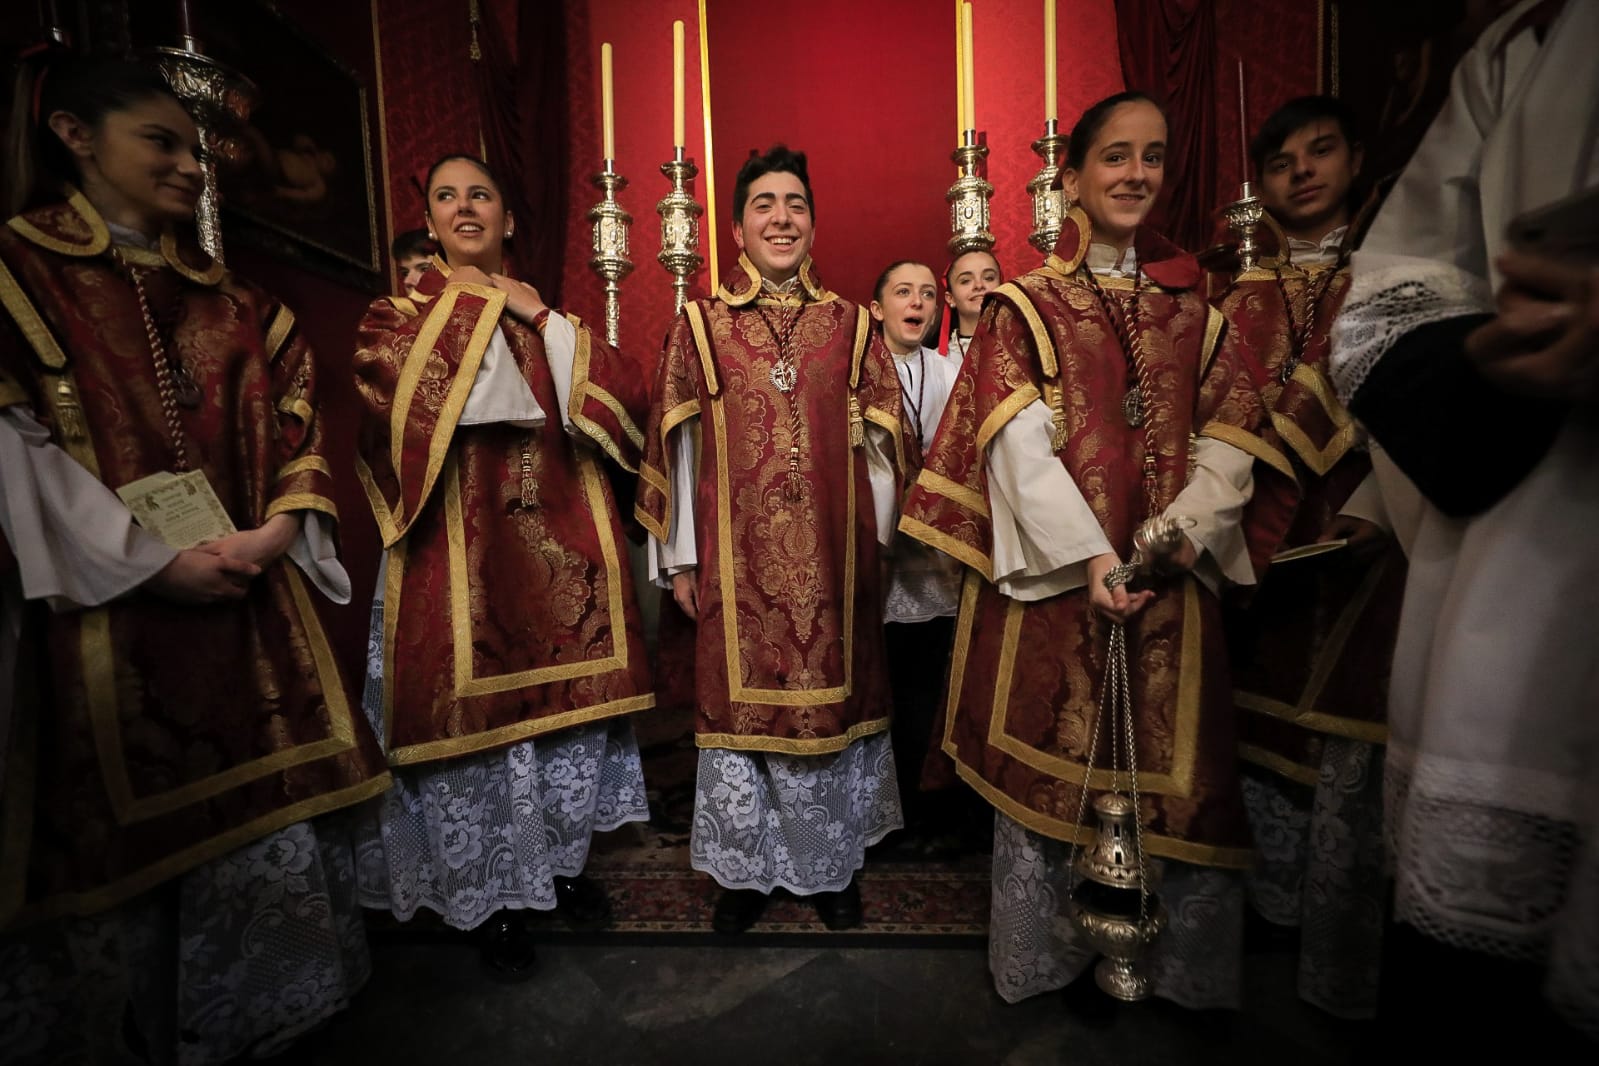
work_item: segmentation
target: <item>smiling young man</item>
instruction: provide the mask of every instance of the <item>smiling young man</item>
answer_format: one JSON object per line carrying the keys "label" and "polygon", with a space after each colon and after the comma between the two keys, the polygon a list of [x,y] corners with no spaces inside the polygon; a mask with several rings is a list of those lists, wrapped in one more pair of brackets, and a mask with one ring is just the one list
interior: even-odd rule
{"label": "smiling young man", "polygon": [[1262,854],[1248,877],[1255,912],[1275,926],[1299,928],[1301,997],[1339,1016],[1370,1016],[1376,1007],[1385,888],[1381,867],[1382,768],[1388,685],[1406,564],[1392,537],[1369,450],[1358,445],[1356,428],[1326,376],[1331,326],[1347,291],[1353,235],[1351,195],[1363,158],[1346,106],[1330,97],[1301,97],[1282,106],[1264,123],[1251,145],[1268,214],[1261,265],[1228,280],[1218,306],[1264,372],[1261,391],[1303,494],[1291,526],[1282,531],[1276,549],[1316,549],[1317,542],[1348,542],[1326,554],[1274,566],[1247,607],[1230,617],[1229,638],[1245,801]]}
{"label": "smiling young man", "polygon": [[636,514],[650,534],[650,572],[697,625],[697,739],[700,755],[690,859],[724,887],[713,921],[718,932],[737,933],[757,921],[773,888],[812,897],[830,929],[859,924],[862,906],[854,878],[867,848],[902,823],[889,730],[890,697],[884,660],[879,553],[895,529],[900,386],[892,358],[870,330],[868,313],[820,286],[809,256],[814,234],[814,205],[804,155],[780,145],[747,160],[736,178],[732,235],[742,254],[713,298],[689,303],[673,325],[655,384]]}

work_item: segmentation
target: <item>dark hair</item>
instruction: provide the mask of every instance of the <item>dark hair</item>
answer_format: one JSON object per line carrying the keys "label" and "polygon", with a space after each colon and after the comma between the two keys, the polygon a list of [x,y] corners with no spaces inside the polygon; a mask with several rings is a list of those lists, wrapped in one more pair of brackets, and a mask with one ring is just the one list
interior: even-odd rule
{"label": "dark hair", "polygon": [[756,180],[770,173],[791,173],[799,179],[804,190],[805,199],[813,217],[815,213],[814,201],[808,171],[807,156],[802,152],[796,152],[781,143],[774,145],[763,154],[753,152],[737,172],[732,200],[732,221],[741,223],[743,211],[749,196],[749,187]]}
{"label": "dark hair", "polygon": [[44,54],[19,64],[7,137],[9,153],[5,181],[7,215],[60,199],[60,185],[80,181],[79,164],[47,123],[55,112],[68,112],[91,128],[98,128],[108,115],[161,96],[177,100],[166,81],[157,70],[134,60],[59,59]]}
{"label": "dark hair", "polygon": [[1263,171],[1267,158],[1280,149],[1289,137],[1306,126],[1321,120],[1331,120],[1337,123],[1345,140],[1352,149],[1359,144],[1356,121],[1350,108],[1337,98],[1321,95],[1310,95],[1292,99],[1277,109],[1262,125],[1249,144],[1250,160],[1257,174]]}
{"label": "dark hair", "polygon": [[959,260],[970,254],[985,254],[993,260],[996,269],[1003,277],[1003,269],[997,256],[993,251],[982,249],[974,249],[961,253],[951,259],[944,273],[943,278],[946,289],[952,287],[952,277],[955,265]]}
{"label": "dark hair", "polygon": [[486,162],[475,156],[464,153],[451,153],[438,158],[427,171],[422,190],[426,210],[430,210],[430,192],[433,181],[438,171],[446,164],[453,161],[464,161],[479,169],[489,180],[497,192],[503,194],[503,186],[493,171]]}
{"label": "dark hair", "polygon": [[1140,91],[1129,90],[1105,98],[1094,104],[1085,111],[1071,130],[1065,164],[1071,170],[1080,170],[1086,161],[1088,151],[1116,108],[1123,104],[1141,102],[1148,103],[1160,111],[1162,118],[1166,117],[1164,108],[1149,95]]}
{"label": "dark hair", "polygon": [[932,273],[932,269],[920,261],[912,259],[902,259],[893,262],[886,267],[879,276],[874,286],[873,293],[873,301],[881,301],[885,287],[892,273],[901,267],[908,265],[922,267]]}
{"label": "dark hair", "polygon": [[439,244],[429,236],[426,229],[418,228],[403,232],[394,239],[391,248],[392,258],[397,261],[418,256],[431,256],[439,251]]}

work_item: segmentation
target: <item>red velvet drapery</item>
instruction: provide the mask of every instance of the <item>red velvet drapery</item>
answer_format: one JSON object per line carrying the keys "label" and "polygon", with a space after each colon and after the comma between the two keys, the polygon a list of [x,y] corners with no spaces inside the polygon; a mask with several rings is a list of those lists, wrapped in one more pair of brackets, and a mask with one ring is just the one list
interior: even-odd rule
{"label": "red velvet drapery", "polygon": [[476,31],[478,53],[474,66],[486,159],[508,187],[503,190],[516,219],[516,234],[510,246],[516,274],[536,286],[547,303],[556,307],[561,302],[562,260],[567,224],[567,120],[568,106],[563,5],[528,5],[518,14],[515,52],[509,47],[509,37],[490,6],[484,4]]}
{"label": "red velvet drapery", "polygon": [[1161,103],[1168,115],[1169,137],[1163,198],[1150,222],[1177,244],[1188,249],[1205,248],[1213,229],[1212,214],[1216,208],[1215,53],[1215,0],[1116,0],[1117,32],[1124,80],[1127,88],[1144,91]]}

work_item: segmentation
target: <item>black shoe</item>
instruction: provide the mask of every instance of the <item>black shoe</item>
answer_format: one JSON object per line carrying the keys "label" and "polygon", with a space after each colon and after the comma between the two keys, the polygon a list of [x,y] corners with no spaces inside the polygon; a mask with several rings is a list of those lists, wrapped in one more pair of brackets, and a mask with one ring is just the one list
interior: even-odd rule
{"label": "black shoe", "polygon": [[517,911],[499,911],[479,929],[481,961],[486,971],[495,979],[507,983],[523,981],[532,976],[535,970],[535,951],[533,934],[525,916]]}
{"label": "black shoe", "polygon": [[608,925],[611,917],[611,908],[605,892],[599,884],[583,875],[569,878],[559,876],[553,877],[557,901],[557,911],[572,929],[582,931],[598,930]]}
{"label": "black shoe", "polygon": [[842,891],[818,893],[813,896],[814,905],[826,928],[832,931],[842,931],[860,926],[863,921],[861,897],[857,881],[852,879]]}
{"label": "black shoe", "polygon": [[724,889],[713,912],[712,925],[715,932],[726,935],[735,935],[747,930],[759,920],[767,905],[768,895],[757,890],[739,889]]}

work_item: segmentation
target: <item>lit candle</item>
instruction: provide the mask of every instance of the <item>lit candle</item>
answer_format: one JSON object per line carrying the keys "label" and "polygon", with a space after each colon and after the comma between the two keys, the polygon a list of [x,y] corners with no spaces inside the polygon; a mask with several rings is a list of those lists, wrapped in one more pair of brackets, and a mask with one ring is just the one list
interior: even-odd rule
{"label": "lit candle", "polygon": [[963,105],[965,129],[975,130],[977,126],[975,115],[973,26],[973,14],[971,0],[965,0],[962,7],[963,82]]}
{"label": "lit candle", "polygon": [[1240,127],[1241,180],[1246,182],[1250,180],[1250,175],[1248,153],[1248,143],[1250,132],[1248,127],[1245,94],[1245,80],[1244,63],[1240,59],[1238,66],[1239,117]]}
{"label": "lit candle", "polygon": [[961,138],[966,126],[964,86],[965,54],[963,34],[963,20],[964,0],[955,0],[955,36],[956,76],[955,80],[957,111],[957,141]]}
{"label": "lit candle", "polygon": [[1058,117],[1057,104],[1057,81],[1056,6],[1055,0],[1044,0],[1044,29],[1045,73],[1044,86],[1046,123],[1056,121]]}
{"label": "lit candle", "polygon": [[602,44],[602,107],[603,159],[610,160],[615,159],[614,125],[613,68],[612,45],[607,42]]}
{"label": "lit candle", "polygon": [[685,144],[685,36],[684,21],[676,20],[673,24],[674,94],[674,109],[673,146],[681,149]]}

